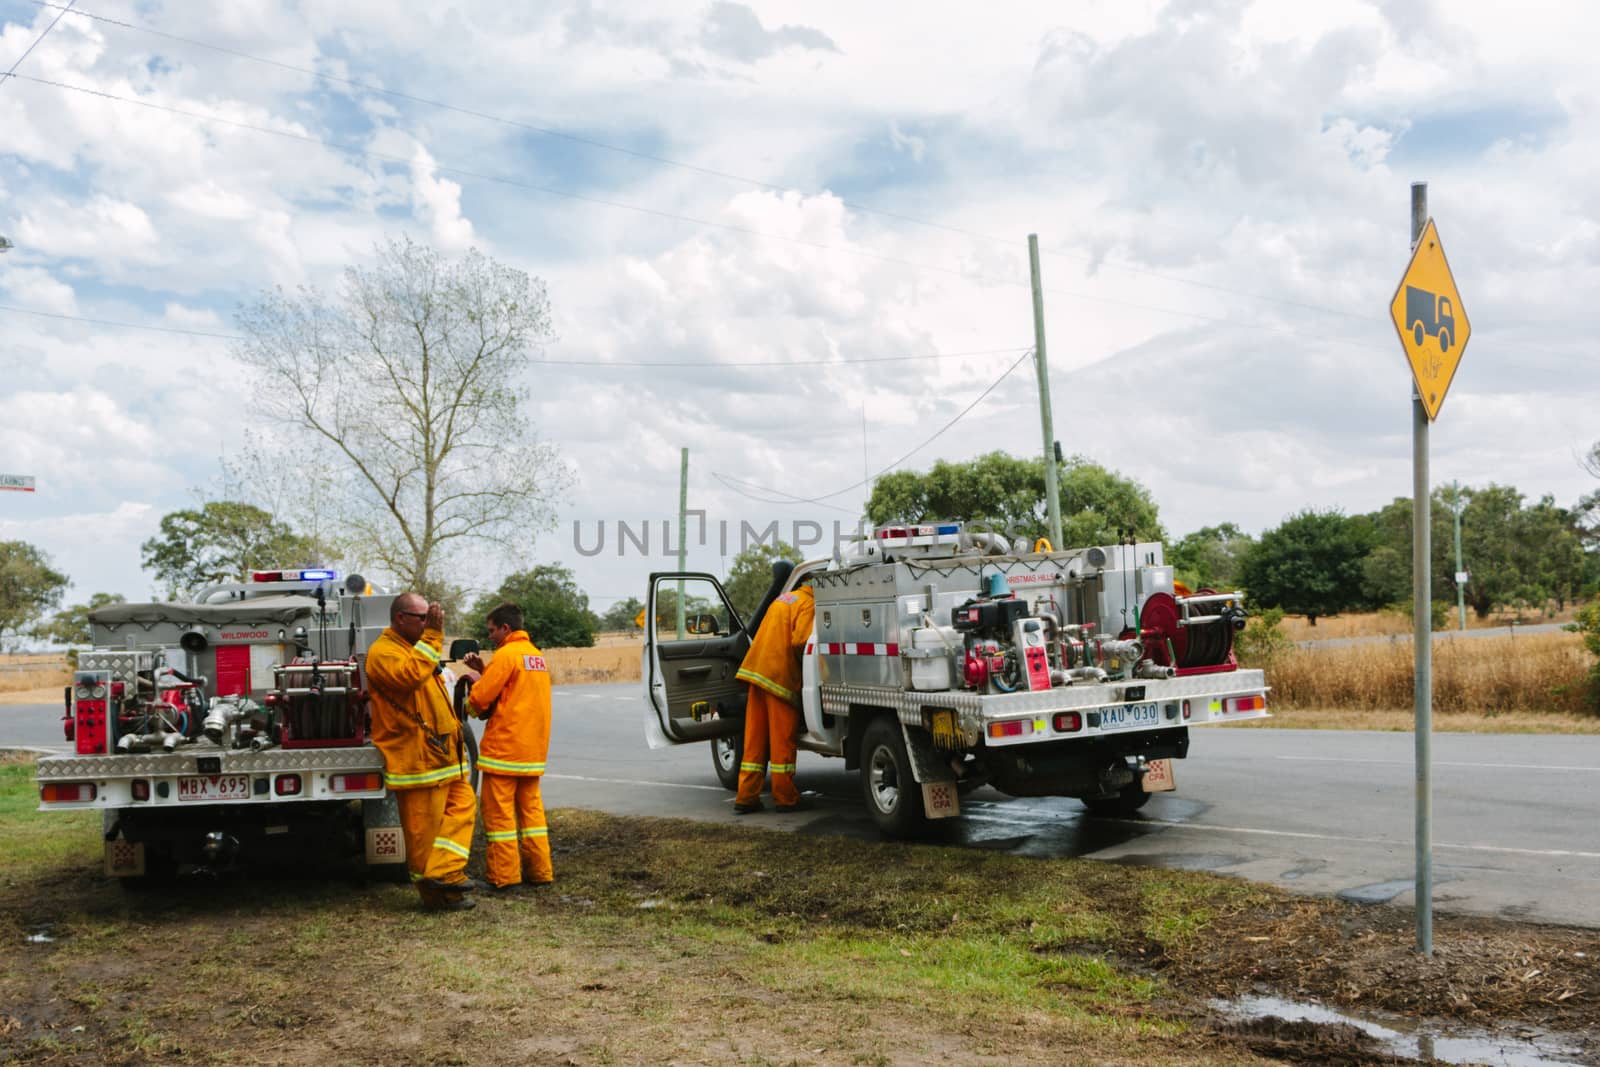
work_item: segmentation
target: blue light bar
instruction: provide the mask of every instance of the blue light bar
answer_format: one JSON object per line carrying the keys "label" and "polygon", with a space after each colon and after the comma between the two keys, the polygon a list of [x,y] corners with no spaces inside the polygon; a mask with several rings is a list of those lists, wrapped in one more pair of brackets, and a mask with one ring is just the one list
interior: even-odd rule
{"label": "blue light bar", "polygon": [[955,534],[960,532],[960,524],[951,523],[953,524],[941,524],[936,527],[935,533],[938,535]]}
{"label": "blue light bar", "polygon": [[314,581],[333,580],[337,578],[338,574],[335,570],[327,569],[307,569],[300,571],[300,579],[304,581]]}

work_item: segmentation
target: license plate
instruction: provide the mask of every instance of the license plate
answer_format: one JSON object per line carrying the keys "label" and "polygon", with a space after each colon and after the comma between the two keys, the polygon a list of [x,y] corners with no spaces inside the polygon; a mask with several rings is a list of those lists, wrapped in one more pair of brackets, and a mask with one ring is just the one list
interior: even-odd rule
{"label": "license plate", "polygon": [[213,775],[184,777],[178,780],[178,801],[212,801],[247,800],[250,795],[250,777],[246,775]]}
{"label": "license plate", "polygon": [[1158,704],[1152,702],[1110,707],[1101,709],[1101,730],[1115,730],[1158,725],[1160,720]]}

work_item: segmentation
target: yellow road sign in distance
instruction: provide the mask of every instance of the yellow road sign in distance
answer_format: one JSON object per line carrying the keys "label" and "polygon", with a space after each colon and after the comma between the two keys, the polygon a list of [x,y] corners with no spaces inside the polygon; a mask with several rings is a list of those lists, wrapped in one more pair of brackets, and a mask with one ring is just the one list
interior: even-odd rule
{"label": "yellow road sign in distance", "polygon": [[1429,420],[1436,418],[1472,331],[1432,218],[1428,219],[1391,304],[1391,314]]}

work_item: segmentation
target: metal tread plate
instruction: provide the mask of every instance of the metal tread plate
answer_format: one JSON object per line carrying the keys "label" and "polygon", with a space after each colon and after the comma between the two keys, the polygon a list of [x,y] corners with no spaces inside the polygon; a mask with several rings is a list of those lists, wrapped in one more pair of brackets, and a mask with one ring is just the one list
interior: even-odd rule
{"label": "metal tread plate", "polygon": [[284,772],[342,772],[383,771],[382,753],[372,744],[352,747],[313,749],[271,749],[261,752],[212,748],[176,752],[117,755],[45,756],[37,762],[35,778],[39,780],[92,779],[104,780],[141,777],[202,774],[197,765],[198,758],[221,758],[221,773],[270,774]]}

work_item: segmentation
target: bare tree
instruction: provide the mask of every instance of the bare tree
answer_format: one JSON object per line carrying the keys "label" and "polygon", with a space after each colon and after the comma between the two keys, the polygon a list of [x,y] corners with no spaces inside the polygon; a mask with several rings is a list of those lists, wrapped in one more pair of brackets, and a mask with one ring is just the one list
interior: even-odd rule
{"label": "bare tree", "polygon": [[539,442],[523,412],[531,355],[551,336],[549,303],[543,282],[472,251],[455,263],[407,240],[380,243],[374,266],[351,266],[332,300],[303,286],[295,295],[276,288],[239,314],[242,340],[234,353],[260,376],[257,398],[270,415],[309,432],[323,454],[331,454],[346,478],[343,492],[323,499],[349,536],[348,556],[368,559],[410,589],[443,591],[443,571],[456,549],[473,540],[525,547],[535,532],[553,526],[553,504],[571,483],[571,474],[554,445]]}

